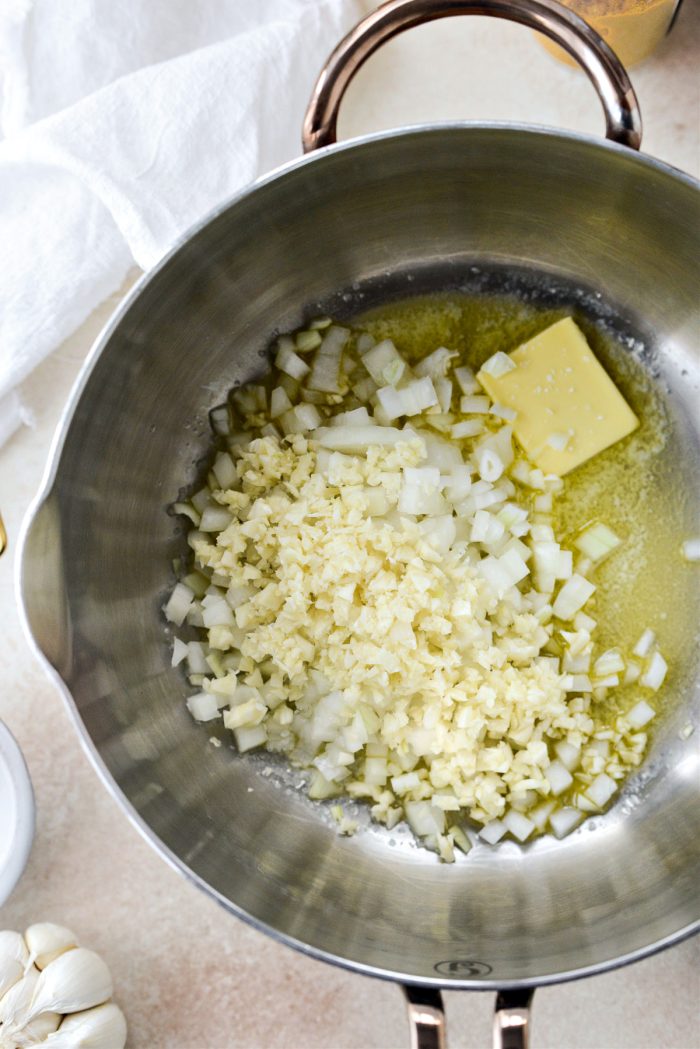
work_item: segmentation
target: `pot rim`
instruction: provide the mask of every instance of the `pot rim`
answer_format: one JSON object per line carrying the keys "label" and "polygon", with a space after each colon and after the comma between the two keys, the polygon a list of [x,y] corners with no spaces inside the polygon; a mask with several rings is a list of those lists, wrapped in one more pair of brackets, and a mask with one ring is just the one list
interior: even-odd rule
{"label": "pot rim", "polygon": [[219,216],[261,188],[310,164],[321,162],[327,155],[354,150],[387,139],[428,135],[433,133],[477,131],[498,134],[510,133],[563,140],[613,152],[700,192],[700,180],[665,162],[606,139],[583,133],[540,125],[494,121],[445,121],[433,123],[421,123],[359,136],[326,146],[276,167],[239,190],[186,229],[160,260],[137,279],[96,337],[82,365],[52,437],[45,469],[38,491],[26,511],[18,540],[15,577],[19,616],[24,634],[48,677],[58,688],[81,744],[107,791],[117,801],[142,837],[177,872],[236,917],[275,940],[307,956],[365,976],[426,988],[488,991],[549,986],[603,973],[651,956],[700,932],[700,918],[671,934],[634,951],[595,964],[537,977],[505,980],[483,979],[447,979],[439,977],[417,977],[335,955],[284,933],[249,914],[198,875],[158,837],[117,784],[85,726],[68,685],[47,658],[31,631],[23,596],[26,549],[32,526],[53,488],[69,426],[93,368],[117,328],[143,290],[187,243]]}

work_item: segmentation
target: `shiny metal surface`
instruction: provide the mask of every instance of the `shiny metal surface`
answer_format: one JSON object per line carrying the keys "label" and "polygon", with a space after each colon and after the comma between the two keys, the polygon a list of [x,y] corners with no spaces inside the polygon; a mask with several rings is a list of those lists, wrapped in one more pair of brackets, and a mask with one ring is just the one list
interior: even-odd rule
{"label": "shiny metal surface", "polygon": [[696,652],[691,647],[675,679],[679,703],[666,717],[646,766],[607,815],[589,822],[566,840],[478,847],[451,867],[443,865],[400,832],[365,826],[355,838],[339,838],[323,807],[307,801],[272,757],[239,758],[229,746],[211,747],[212,728],[193,724],[184,706],[185,682],[172,667],[161,606],[171,582],[170,559],[185,550],[181,525],[166,509],[181,488],[194,483],[209,446],[207,413],[234,383],[249,380],[266,366],[262,355],[275,329],[290,329],[318,307],[346,317],[384,299],[432,289],[472,287],[487,276],[496,284],[569,299],[648,344],[643,358],[667,394],[675,426],[664,464],[687,475],[687,530],[695,534],[698,518],[700,349],[698,335],[698,188],[688,177],[613,144],[543,130],[454,124],[378,136],[317,153],[262,181],[214,216],[137,287],[92,351],[57,439],[46,484],[24,536],[20,583],[27,622],[40,650],[65,683],[68,705],[102,776],[151,842],[175,865],[233,912],[305,952],[370,973],[430,986],[498,988],[546,983],[602,970],[674,942],[698,927],[700,832],[698,733],[683,742],[677,733],[698,711]]}
{"label": "shiny metal surface", "polygon": [[615,54],[594,29],[578,15],[554,0],[387,0],[352,28],[330,55],[315,85],[304,123],[302,137],[304,152],[335,143],[338,112],[343,96],[356,72],[373,53],[391,38],[409,29],[437,19],[462,15],[479,15],[505,19],[519,23],[543,34],[563,48],[581,67],[596,90],[604,111],[607,138],[635,149],[640,148],[642,127],[638,101],[625,69]]}

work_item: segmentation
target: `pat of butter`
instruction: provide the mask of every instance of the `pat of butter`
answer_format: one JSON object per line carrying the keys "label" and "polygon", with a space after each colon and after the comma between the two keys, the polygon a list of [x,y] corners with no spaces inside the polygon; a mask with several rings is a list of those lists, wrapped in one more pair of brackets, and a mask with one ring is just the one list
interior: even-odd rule
{"label": "pat of butter", "polygon": [[562,476],[634,431],[640,423],[614,384],[595,357],[583,334],[570,317],[554,324],[509,354],[516,367],[497,377],[481,370],[477,377],[494,402],[512,409],[517,413],[513,424],[514,434],[530,459],[545,472]]}

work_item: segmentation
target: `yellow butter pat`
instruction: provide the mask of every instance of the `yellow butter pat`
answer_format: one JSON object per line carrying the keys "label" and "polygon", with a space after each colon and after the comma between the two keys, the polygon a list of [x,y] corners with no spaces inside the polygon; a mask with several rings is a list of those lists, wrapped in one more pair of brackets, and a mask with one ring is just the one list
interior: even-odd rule
{"label": "yellow butter pat", "polygon": [[498,376],[481,369],[476,377],[494,402],[516,413],[513,423],[514,434],[528,456],[544,472],[562,476],[634,431],[640,423],[594,355],[584,335],[570,317],[549,327],[507,355],[515,366],[507,370],[498,368]]}

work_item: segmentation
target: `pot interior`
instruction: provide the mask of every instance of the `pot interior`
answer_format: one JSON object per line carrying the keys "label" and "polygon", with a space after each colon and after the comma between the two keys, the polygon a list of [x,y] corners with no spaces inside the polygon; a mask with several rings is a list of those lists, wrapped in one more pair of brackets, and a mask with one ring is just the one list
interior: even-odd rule
{"label": "pot interior", "polygon": [[622,149],[579,137],[505,128],[453,126],[377,137],[306,160],[248,192],[200,229],[149,278],[102,339],[68,419],[50,487],[27,535],[23,562],[22,595],[34,637],[71,692],[78,724],[112,785],[126,798],[148,836],[232,910],[292,944],[365,971],[458,986],[503,986],[522,979],[540,983],[616,963],[682,936],[697,919],[700,828],[698,733],[682,741],[679,731],[698,714],[697,653],[691,642],[700,609],[699,594],[689,594],[688,634],[670,684],[675,693],[646,762],[611,810],[564,840],[479,847],[450,867],[412,844],[407,833],[367,825],[353,838],[339,838],[325,808],[307,800],[282,762],[265,754],[239,757],[230,745],[212,747],[212,725],[195,726],[185,708],[186,681],[170,664],[169,638],[160,610],[172,581],[171,560],[185,551],[182,523],[166,511],[179,492],[195,484],[210,446],[208,414],[233,385],[263,372],[270,338],[320,310],[344,320],[402,296],[447,291],[512,292],[531,302],[563,304],[615,336],[620,354],[635,352],[660,389],[673,423],[662,463],[685,487],[680,528],[695,535],[700,517],[700,369],[697,232],[700,195],[688,180]]}

